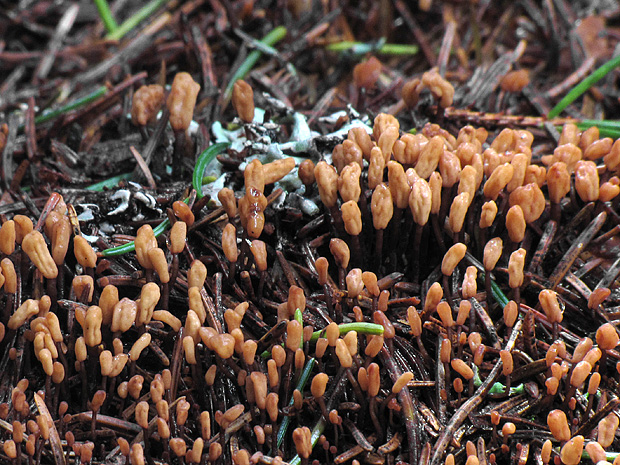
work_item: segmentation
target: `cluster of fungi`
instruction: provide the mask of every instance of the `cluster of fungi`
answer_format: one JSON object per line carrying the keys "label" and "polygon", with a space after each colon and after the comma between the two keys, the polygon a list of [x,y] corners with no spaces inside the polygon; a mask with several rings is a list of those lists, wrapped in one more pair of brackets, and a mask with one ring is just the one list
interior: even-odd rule
{"label": "cluster of fungi", "polygon": [[[148,223],[138,228],[129,253],[117,257],[102,238],[91,244],[82,234],[73,206],[58,193],[51,194],[39,218],[5,216],[0,230],[2,309],[0,326],[2,463],[255,464],[312,463],[427,464],[561,463],[576,465],[587,455],[592,462],[617,461],[620,355],[615,349],[619,339],[613,320],[619,316],[614,286],[619,264],[607,261],[606,250],[617,246],[620,143],[566,123],[554,152],[532,160],[532,132],[505,128],[491,140],[486,129],[464,126],[455,133],[431,123],[415,133],[403,131],[394,115],[378,114],[372,127],[357,126],[321,161],[285,159],[264,163],[254,157],[218,195],[219,205],[211,208],[195,190],[168,206],[170,229],[159,236]],[[167,105],[176,140],[175,155],[183,158],[192,142],[186,137],[198,91],[187,72],[176,77]],[[454,89],[433,70],[403,87],[403,105],[411,107],[429,90],[441,110],[451,104]],[[272,185],[296,168],[305,198],[321,208],[312,218],[289,204],[273,205],[285,192]],[[144,131],[164,103],[164,88],[149,86],[135,92],[133,119]],[[232,102],[251,140],[255,123],[252,87],[240,80],[234,87]],[[227,157],[239,164],[247,154],[229,150]]]}

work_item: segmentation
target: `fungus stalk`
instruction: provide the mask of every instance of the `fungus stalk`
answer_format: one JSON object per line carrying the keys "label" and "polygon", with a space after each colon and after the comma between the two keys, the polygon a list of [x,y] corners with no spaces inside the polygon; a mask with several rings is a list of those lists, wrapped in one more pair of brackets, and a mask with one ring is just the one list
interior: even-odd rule
{"label": "fungus stalk", "polygon": [[90,403],[92,414],[91,424],[90,431],[90,435],[93,442],[97,441],[96,440],[96,433],[97,415],[106,398],[106,392],[102,390],[98,390],[94,395]]}
{"label": "fungus stalk", "polygon": [[408,317],[408,322],[410,326],[411,330],[410,330],[416,340],[417,346],[425,361],[430,365],[432,365],[432,359],[428,353],[421,338],[422,330],[422,321],[416,307],[410,306],[407,311]]}
{"label": "fungus stalk", "polygon": [[255,265],[259,273],[259,282],[256,294],[260,302],[262,298],[267,271],[268,266],[266,245],[263,241],[257,240],[253,240],[250,246],[250,250],[253,256]]}
{"label": "fungus stalk", "polygon": [[390,190],[384,182],[375,187],[372,195],[371,204],[371,208],[373,219],[373,224],[375,231],[375,269],[379,270],[383,263],[382,258],[383,252],[384,232],[393,216],[393,202]]}
{"label": "fungus stalk", "polygon": [[172,261],[170,267],[169,278],[169,282],[163,283],[161,306],[164,309],[168,309],[168,303],[170,287],[175,285],[179,269],[179,254],[181,254],[185,248],[185,242],[187,234],[187,224],[183,221],[176,221],[172,227],[170,232],[168,246],[170,252],[172,256]]}
{"label": "fungus stalk", "polygon": [[599,371],[603,377],[607,371],[607,355],[609,350],[613,350],[618,345],[620,338],[616,329],[615,326],[610,323],[606,323],[599,327],[596,333],[596,341],[601,351],[601,354],[599,366],[600,366]]}
{"label": "fungus stalk", "polygon": [[467,245],[460,243],[456,243],[445,254],[442,262],[441,269],[443,276],[443,290],[449,305],[453,308],[453,300],[449,283],[449,278],[456,267],[464,257],[467,250]]}
{"label": "fungus stalk", "polygon": [[222,235],[222,248],[226,257],[229,262],[229,274],[228,278],[232,283],[235,279],[236,265],[238,259],[238,255],[236,229],[232,223],[228,223],[224,228]]}
{"label": "fungus stalk", "polygon": [[175,135],[175,140],[173,170],[173,176],[177,178],[182,175],[183,171],[185,154],[189,151],[187,130],[192,120],[197,97],[200,90],[200,85],[194,81],[190,74],[185,72],[181,72],[176,74],[172,84],[171,90],[166,103],[170,114],[169,120]]}
{"label": "fungus stalk", "polygon": [[562,322],[563,316],[558,300],[557,294],[554,290],[544,289],[539,294],[539,301],[548,321],[552,324],[552,336],[554,341],[556,341],[559,334],[558,325]]}
{"label": "fungus stalk", "polygon": [[332,300],[332,296],[331,287],[328,281],[329,277],[328,272],[328,267],[329,265],[327,259],[324,257],[319,257],[315,262],[315,267],[317,271],[318,278],[318,282],[323,288],[325,301],[327,307],[328,313],[332,319],[336,320],[336,316],[334,312],[334,308]]}
{"label": "fungus stalk", "polygon": [[362,230],[362,223],[361,212],[357,203],[351,200],[344,203],[341,207],[341,212],[344,225],[346,231],[349,235],[351,240],[351,254],[354,264],[360,264],[364,263],[359,236]]}
{"label": "fungus stalk", "polygon": [[[402,165],[395,161],[388,161],[386,165],[388,170],[388,185],[391,192],[393,201],[395,206],[392,224],[390,259],[393,268],[395,264],[397,256],[397,247],[400,242],[400,237],[401,221],[404,213],[409,205],[409,197],[411,188],[408,183],[407,178]],[[388,156],[384,153],[384,157],[389,160]]]}
{"label": "fungus stalk", "polygon": [[500,350],[500,356],[502,363],[502,372],[506,379],[505,383],[505,387],[504,396],[507,397],[509,396],[511,383],[511,377],[513,370],[513,358],[511,352],[507,350]]}
{"label": "fungus stalk", "polygon": [[520,305],[520,289],[523,284],[524,276],[525,257],[526,253],[525,249],[521,248],[512,253],[510,257],[508,271],[509,269],[509,285],[513,291],[513,299],[516,303],[518,309]]}
{"label": "fungus stalk", "polygon": [[413,259],[411,264],[413,272],[413,282],[417,283],[419,279],[419,271],[420,267],[419,262],[422,236],[424,228],[428,221],[432,208],[432,192],[431,187],[428,182],[424,179],[416,177],[410,192],[408,200],[409,206],[416,226],[413,241]]}
{"label": "fungus stalk", "polygon": [[349,264],[350,258],[350,252],[349,248],[346,243],[342,240],[337,238],[331,238],[329,246],[330,250],[338,266],[338,274],[339,278],[338,283],[340,289],[345,289],[345,276],[347,275],[346,270]]}
{"label": "fungus stalk", "polygon": [[491,273],[501,257],[503,249],[503,242],[501,238],[497,237],[488,241],[485,245],[483,255],[483,263],[485,270],[485,287],[486,297],[489,309],[490,311],[490,300],[492,297],[492,282]]}

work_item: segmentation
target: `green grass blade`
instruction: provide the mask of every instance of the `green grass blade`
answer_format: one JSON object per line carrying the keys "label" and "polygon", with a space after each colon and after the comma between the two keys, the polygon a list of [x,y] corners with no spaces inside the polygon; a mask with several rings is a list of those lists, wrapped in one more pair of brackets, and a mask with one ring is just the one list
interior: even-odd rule
{"label": "green grass blade", "polygon": [[616,120],[591,120],[587,119],[577,123],[577,127],[581,130],[584,130],[594,126],[598,127],[600,136],[603,137],[610,137],[615,139],[620,138],[620,121]]}
{"label": "green grass blade", "polygon": [[[344,335],[351,331],[355,331],[359,334],[374,335],[383,335],[384,331],[384,327],[381,325],[373,323],[357,322],[352,323],[345,323],[338,325],[340,337]],[[324,334],[324,330],[320,330],[313,332],[311,337],[310,342],[315,342]]]}
{"label": "green grass blade", "polygon": [[108,88],[104,85],[99,87],[93,92],[83,97],[69,103],[55,110],[45,111],[40,115],[35,118],[35,124],[42,124],[70,111],[88,104],[102,96],[107,92]]}
{"label": "green grass blade", "polygon": [[383,43],[377,46],[377,44],[360,42],[345,41],[328,44],[326,50],[334,52],[350,52],[357,55],[363,55],[367,53],[375,52],[379,54],[402,56],[403,55],[414,55],[418,53],[419,47],[415,45]]}
{"label": "green grass blade", "polygon": [[501,289],[494,280],[491,280],[491,287],[493,296],[498,303],[502,308],[506,306],[507,305],[509,301],[508,299]]}
{"label": "green grass blade", "polygon": [[161,7],[171,0],[152,0],[124,22],[113,31],[106,36],[106,39],[115,40],[119,40],[138,25],[141,22],[153,14]]}
{"label": "green grass blade", "polygon": [[95,5],[98,11],[100,17],[102,21],[107,32],[110,33],[114,32],[118,27],[118,25],[111,11],[107,0],[94,0]]}
{"label": "green grass blade", "polygon": [[620,55],[612,58],[597,69],[590,75],[572,89],[548,114],[546,118],[551,119],[557,117],[564,109],[578,98],[589,89],[597,82],[618,66],[620,65]]}
{"label": "green grass blade", "polygon": [[620,130],[620,120],[600,120],[584,119],[577,123],[577,125],[580,129],[585,128],[586,129],[590,127],[596,126],[600,129],[604,128],[609,129],[613,129]]}
{"label": "green grass blade", "polygon": [[230,145],[229,143],[218,143],[212,145],[202,152],[197,159],[193,173],[192,180],[193,187],[196,191],[198,199],[203,197],[202,191],[203,179],[204,170],[213,159]]}

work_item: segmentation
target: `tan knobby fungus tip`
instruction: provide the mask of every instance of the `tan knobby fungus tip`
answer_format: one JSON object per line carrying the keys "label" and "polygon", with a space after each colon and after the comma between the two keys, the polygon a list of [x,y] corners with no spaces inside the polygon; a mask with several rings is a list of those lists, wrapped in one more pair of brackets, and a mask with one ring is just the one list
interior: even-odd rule
{"label": "tan knobby fungus tip", "polygon": [[236,81],[233,87],[232,98],[232,103],[241,120],[246,123],[251,123],[254,118],[255,108],[253,90],[251,86],[242,79]]}
{"label": "tan knobby fungus tip", "polygon": [[441,268],[442,273],[446,276],[450,276],[453,272],[456,267],[464,257],[467,250],[467,246],[462,243],[456,243],[448,250],[444,256],[442,263]]}

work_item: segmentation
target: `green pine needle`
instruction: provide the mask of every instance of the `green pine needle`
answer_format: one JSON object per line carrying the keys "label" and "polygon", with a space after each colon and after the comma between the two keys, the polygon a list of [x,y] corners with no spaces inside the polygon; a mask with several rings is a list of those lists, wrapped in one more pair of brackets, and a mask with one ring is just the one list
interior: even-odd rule
{"label": "green pine needle", "polygon": [[552,119],[556,117],[567,107],[600,80],[606,76],[607,74],[620,65],[620,54],[619,56],[614,57],[595,70],[593,73],[578,84],[548,113],[547,118]]}
{"label": "green pine needle", "polygon": [[88,104],[102,96],[107,92],[108,88],[104,85],[99,87],[91,93],[83,97],[68,103],[65,105],[54,110],[45,111],[34,119],[36,125],[42,124],[70,111]]}
{"label": "green pine needle", "polygon": [[196,162],[192,178],[192,183],[199,199],[203,197],[202,186],[204,183],[204,179],[203,175],[206,168],[215,158],[218,155],[224,151],[231,144],[227,143],[217,143],[210,146],[200,154]]}
{"label": "green pine needle", "polygon": [[102,181],[96,183],[86,187],[85,189],[92,191],[100,192],[104,190],[104,188],[111,188],[116,187],[121,180],[131,179],[133,173],[124,173],[119,175],[118,175]]}
{"label": "green pine needle", "polygon": [[377,43],[370,43],[347,41],[342,41],[329,44],[325,47],[328,51],[337,52],[349,52],[356,55],[364,55],[373,52],[386,55],[403,56],[414,55],[418,53],[419,47],[415,45],[401,44],[394,44],[381,42]]}
{"label": "green pine needle", "polygon": [[577,127],[582,131],[594,126],[598,127],[600,136],[603,137],[610,137],[614,139],[620,138],[620,121],[616,120],[593,120],[587,119],[577,123]]}
{"label": "green pine needle", "polygon": [[161,7],[171,0],[152,0],[133,15],[112,31],[107,34],[106,39],[113,40],[119,40],[137,26],[138,24],[152,15]]}
{"label": "green pine needle", "polygon": [[111,33],[118,29],[118,25],[112,13],[107,0],[94,0],[95,5],[98,11],[100,17],[102,21],[107,32]]}

